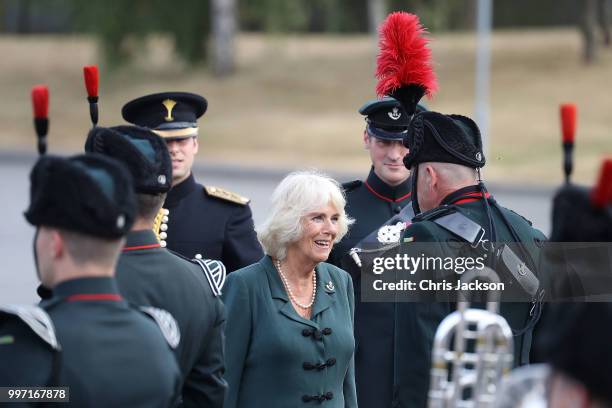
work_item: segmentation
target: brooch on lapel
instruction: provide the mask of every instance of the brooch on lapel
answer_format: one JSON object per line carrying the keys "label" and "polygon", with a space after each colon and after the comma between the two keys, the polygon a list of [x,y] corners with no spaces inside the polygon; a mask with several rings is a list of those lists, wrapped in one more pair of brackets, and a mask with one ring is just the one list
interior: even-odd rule
{"label": "brooch on lapel", "polygon": [[325,290],[329,293],[333,293],[335,291],[335,287],[332,281],[330,279],[325,285]]}

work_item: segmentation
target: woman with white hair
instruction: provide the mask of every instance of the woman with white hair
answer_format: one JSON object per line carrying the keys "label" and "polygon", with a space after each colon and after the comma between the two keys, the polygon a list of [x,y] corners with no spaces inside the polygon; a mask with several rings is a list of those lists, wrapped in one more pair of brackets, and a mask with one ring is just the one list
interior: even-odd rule
{"label": "woman with white hair", "polygon": [[330,264],[325,263],[334,244],[344,236],[352,222],[344,212],[345,200],[337,182],[326,176],[312,172],[297,172],[287,176],[274,191],[270,216],[257,231],[266,255],[258,262],[228,275],[223,296],[227,312],[226,331],[226,376],[229,386],[225,407],[271,408],[322,406],[340,408],[357,406],[354,374],[353,299],[352,281],[348,273]]}

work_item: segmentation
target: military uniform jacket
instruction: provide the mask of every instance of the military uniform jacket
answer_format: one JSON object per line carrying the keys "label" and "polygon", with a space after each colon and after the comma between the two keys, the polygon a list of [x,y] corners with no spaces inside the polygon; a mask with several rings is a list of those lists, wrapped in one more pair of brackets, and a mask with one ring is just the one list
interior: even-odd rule
{"label": "military uniform jacket", "polygon": [[389,407],[391,403],[393,384],[395,303],[360,303],[360,271],[347,254],[350,249],[411,203],[410,197],[411,183],[409,179],[395,187],[388,186],[376,175],[372,168],[365,182],[358,181],[344,184],[347,200],[346,213],[356,220],[342,241],[335,245],[330,256],[330,262],[350,272],[355,283],[355,333],[356,345],[355,363],[357,390],[359,406],[363,408]]}
{"label": "military uniform jacket", "polygon": [[[57,385],[70,387],[70,406],[87,407],[171,407],[177,402],[180,390],[180,373],[174,356],[158,325],[139,311],[130,307],[119,293],[114,278],[82,278],[62,282],[53,289],[53,297],[39,304],[49,315],[54,325],[58,342],[61,347],[61,361]],[[44,372],[46,377],[49,370],[43,363],[46,359],[32,360],[35,356],[28,353],[1,359],[4,367],[22,367],[25,375],[31,374],[36,379]],[[24,384],[34,384],[26,378],[15,380]],[[15,345],[19,346],[21,340],[15,339]],[[13,360],[15,364],[4,364]]]}
{"label": "military uniform jacket", "polygon": [[[434,335],[441,320],[455,309],[456,303],[439,302],[422,303],[404,302],[398,304],[398,309],[396,326],[399,330],[397,334],[395,393],[394,407],[426,407],[431,365],[431,353]],[[414,223],[404,231],[402,252],[410,254],[410,245],[414,242],[428,242],[437,243],[429,256],[451,256],[456,253],[453,247],[454,243],[462,241],[452,233],[430,220],[419,221],[417,216]],[[471,186],[456,191],[445,198],[437,210],[444,206],[459,206],[462,213],[485,229],[484,239],[490,239],[491,233],[482,197],[477,186]],[[538,266],[541,243],[547,238],[539,231],[532,227],[530,222],[514,212],[503,207],[499,208],[516,232],[530,257]],[[531,317],[532,303],[506,303],[502,302],[500,306],[500,314],[505,317],[513,331],[517,333],[528,327]],[[531,343],[532,329],[518,336],[514,335],[515,355],[515,365],[527,364]],[[490,207],[497,236],[496,242],[513,242],[514,240],[496,208]],[[493,197],[487,194],[489,201],[493,202]]]}
{"label": "military uniform jacket", "polygon": [[171,189],[164,204],[164,208],[169,211],[166,233],[166,240],[168,248],[190,259],[198,257],[219,260],[224,264],[229,272],[251,264],[260,259],[263,254],[255,233],[251,210],[246,200],[229,200],[233,195],[224,195],[216,194],[217,190],[207,192],[203,186],[196,183],[192,173],[186,180]]}
{"label": "military uniform jacket", "polygon": [[225,408],[311,407],[316,406],[341,408],[357,407],[353,363],[354,344],[353,333],[353,291],[351,278],[347,273],[329,264],[321,263],[315,268],[317,275],[317,292],[310,321],[302,318],[294,309],[270,257],[266,256],[257,263],[228,275],[223,297],[228,313],[226,332],[226,342],[227,379],[230,386]]}
{"label": "military uniform jacket", "polygon": [[147,305],[161,308],[171,313],[176,320],[180,329],[181,340],[175,351],[183,379],[182,396],[184,407],[222,407],[227,385],[224,379],[223,334],[225,323],[223,305],[219,297],[215,297],[199,266],[165,249],[161,248],[152,230],[130,232],[117,266],[117,279],[120,291],[132,304]]}
{"label": "military uniform jacket", "polygon": [[[57,386],[61,357],[61,345],[59,345],[52,322],[43,310],[35,306],[7,305],[0,305],[0,367],[0,385],[7,387],[28,387],[41,386],[52,387]],[[21,407],[30,405],[26,403],[12,402],[10,406]],[[21,316],[24,311],[27,316]]]}

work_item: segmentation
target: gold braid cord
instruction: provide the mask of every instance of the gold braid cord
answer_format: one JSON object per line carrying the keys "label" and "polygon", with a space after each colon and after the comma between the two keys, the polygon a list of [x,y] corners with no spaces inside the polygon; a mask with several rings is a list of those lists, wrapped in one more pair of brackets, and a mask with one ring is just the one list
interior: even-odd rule
{"label": "gold braid cord", "polygon": [[160,230],[163,218],[165,214],[164,208],[160,208],[154,220],[153,226],[152,229],[158,241],[161,241],[160,234]]}

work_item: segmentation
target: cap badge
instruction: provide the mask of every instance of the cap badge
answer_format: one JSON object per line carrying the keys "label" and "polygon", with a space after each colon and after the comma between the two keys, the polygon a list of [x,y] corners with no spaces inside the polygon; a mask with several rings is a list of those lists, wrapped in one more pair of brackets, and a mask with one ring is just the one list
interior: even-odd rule
{"label": "cap badge", "polygon": [[481,152],[477,152],[475,155],[476,159],[479,161],[483,160],[482,159],[482,155]]}
{"label": "cap badge", "polygon": [[398,107],[394,107],[391,112],[388,112],[388,116],[393,120],[397,120],[401,117],[402,113],[400,111]]}
{"label": "cap badge", "polygon": [[176,101],[169,99],[167,99],[162,102],[167,111],[167,116],[163,119],[168,122],[175,120],[174,119],[172,115],[172,111],[175,105],[176,105]]}
{"label": "cap badge", "polygon": [[116,223],[116,227],[119,229],[123,229],[123,228],[125,225],[126,220],[124,215],[122,214],[120,214],[117,218]]}
{"label": "cap badge", "polygon": [[158,176],[158,183],[163,185],[164,184],[166,183],[166,176],[162,174]]}

